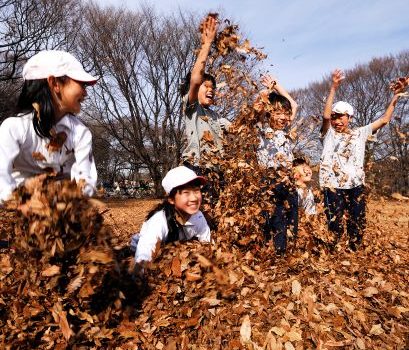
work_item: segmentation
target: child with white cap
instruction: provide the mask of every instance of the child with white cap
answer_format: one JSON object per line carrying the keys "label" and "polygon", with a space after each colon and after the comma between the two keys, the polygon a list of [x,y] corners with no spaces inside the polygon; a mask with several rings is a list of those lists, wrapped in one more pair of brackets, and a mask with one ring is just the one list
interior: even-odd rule
{"label": "child with white cap", "polygon": [[328,222],[329,230],[334,233],[338,241],[344,230],[342,219],[345,211],[347,215],[347,230],[349,237],[349,247],[355,251],[362,240],[365,223],[365,207],[364,182],[365,178],[364,169],[365,144],[369,137],[379,129],[389,123],[396,104],[408,82],[401,83],[399,87],[393,90],[394,94],[391,101],[383,115],[372,123],[362,127],[350,129],[349,124],[354,114],[353,108],[349,103],[342,101],[333,104],[334,97],[337,89],[344,78],[343,72],[337,68],[332,74],[332,82],[330,90],[325,106],[321,134],[323,138],[323,150],[321,158],[319,178],[321,188],[323,189],[325,210]]}
{"label": "child with white cap", "polygon": [[17,107],[19,114],[15,117],[7,118],[0,127],[0,203],[8,198],[13,190],[21,184],[28,178],[43,173],[54,173],[61,177],[67,177],[75,180],[81,184],[84,194],[89,195],[93,194],[97,179],[97,175],[92,152],[92,136],[90,130],[74,115],[80,112],[81,104],[87,96],[86,87],[95,84],[98,79],[86,72],[80,62],[73,56],[67,52],[55,50],[40,51],[28,60],[23,69],[24,84],[19,98]]}
{"label": "child with white cap", "polygon": [[168,197],[148,214],[139,234],[134,235],[132,239],[131,246],[136,249],[135,256],[136,263],[140,263],[143,261],[150,261],[158,241],[164,243],[168,243],[180,240],[190,240],[196,237],[199,241],[208,242],[211,240],[210,229],[203,214],[199,209],[202,201],[201,186],[206,183],[206,179],[202,176],[198,176],[194,171],[184,166],[178,166],[168,172],[162,181],[162,185]]}

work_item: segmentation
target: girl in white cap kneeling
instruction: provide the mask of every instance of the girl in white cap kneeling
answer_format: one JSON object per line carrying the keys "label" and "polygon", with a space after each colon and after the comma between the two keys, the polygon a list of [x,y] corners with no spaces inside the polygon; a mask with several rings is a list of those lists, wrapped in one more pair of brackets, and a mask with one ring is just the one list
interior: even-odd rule
{"label": "girl in white cap kneeling", "polygon": [[55,173],[61,178],[70,178],[80,182],[85,195],[92,195],[97,181],[97,175],[92,153],[92,138],[90,130],[74,115],[80,112],[82,103],[87,96],[86,87],[95,83],[98,79],[87,73],[79,61],[72,55],[64,51],[51,50],[39,52],[28,60],[23,69],[24,84],[18,102],[17,108],[20,113],[17,117],[11,117],[4,120],[0,127],[0,204],[9,197],[12,191],[30,177],[44,173]]}
{"label": "girl in white cap kneeling", "polygon": [[169,171],[162,181],[162,185],[168,197],[148,214],[139,234],[134,235],[131,245],[136,246],[135,259],[136,263],[140,263],[143,261],[150,261],[158,240],[164,244],[180,240],[190,240],[196,237],[199,241],[208,242],[211,240],[210,229],[203,214],[199,209],[202,201],[201,187],[206,181],[204,177],[199,176],[192,170],[184,166],[179,166]]}

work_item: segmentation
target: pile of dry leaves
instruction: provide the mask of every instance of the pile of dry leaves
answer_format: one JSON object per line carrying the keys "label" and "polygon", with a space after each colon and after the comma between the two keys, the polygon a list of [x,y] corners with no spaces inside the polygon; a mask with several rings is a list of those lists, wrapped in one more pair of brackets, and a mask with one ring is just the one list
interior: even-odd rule
{"label": "pile of dry leaves", "polygon": [[[0,264],[1,273],[0,282],[0,342],[2,348],[25,349],[41,348],[46,349],[63,349],[74,344],[89,347],[102,345],[120,335],[115,330],[123,318],[124,308],[121,302],[126,298],[127,286],[131,281],[121,269],[117,253],[112,250],[111,235],[104,226],[97,201],[83,198],[81,189],[73,182],[66,180],[57,182],[53,176],[42,175],[28,181],[14,193],[13,198],[2,212],[2,226],[12,230],[7,233],[12,247],[2,254]],[[133,295],[138,298],[136,288],[132,282]]]}

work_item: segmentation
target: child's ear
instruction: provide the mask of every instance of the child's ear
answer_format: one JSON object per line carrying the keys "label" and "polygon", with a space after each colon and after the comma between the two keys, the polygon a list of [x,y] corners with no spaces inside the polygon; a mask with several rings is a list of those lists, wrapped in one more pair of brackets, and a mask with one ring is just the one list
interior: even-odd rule
{"label": "child's ear", "polygon": [[175,203],[174,199],[170,197],[168,197],[167,201],[172,205],[176,204]]}
{"label": "child's ear", "polygon": [[60,85],[57,80],[54,76],[49,76],[47,79],[48,85],[51,91],[56,92],[54,93],[59,93],[60,91]]}

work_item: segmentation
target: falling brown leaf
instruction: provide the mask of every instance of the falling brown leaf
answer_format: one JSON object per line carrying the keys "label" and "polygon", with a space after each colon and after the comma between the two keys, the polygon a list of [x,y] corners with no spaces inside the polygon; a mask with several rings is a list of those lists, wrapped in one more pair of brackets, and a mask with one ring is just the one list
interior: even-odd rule
{"label": "falling brown leaf", "polygon": [[32,152],[32,156],[34,160],[39,161],[46,161],[46,159],[44,155],[39,152]]}
{"label": "falling brown leaf", "polygon": [[174,257],[172,261],[171,268],[173,276],[180,278],[182,275],[181,267],[181,263],[179,259],[176,257]]}
{"label": "falling brown leaf", "polygon": [[51,265],[53,266],[50,266],[44,270],[42,271],[41,275],[44,277],[51,277],[56,275],[60,273],[60,266],[55,265]]}

